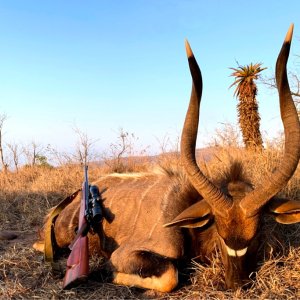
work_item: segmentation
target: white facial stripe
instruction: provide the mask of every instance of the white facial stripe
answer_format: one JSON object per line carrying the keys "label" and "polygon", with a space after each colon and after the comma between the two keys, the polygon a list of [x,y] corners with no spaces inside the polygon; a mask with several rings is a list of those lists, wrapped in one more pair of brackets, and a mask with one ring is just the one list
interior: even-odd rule
{"label": "white facial stripe", "polygon": [[236,256],[236,254],[235,250],[232,249],[226,245],[225,244],[227,252],[229,256]]}
{"label": "white facial stripe", "polygon": [[236,255],[239,257],[244,256],[245,255],[247,251],[247,246],[246,248],[239,250],[236,251]]}
{"label": "white facial stripe", "polygon": [[227,252],[229,256],[238,257],[244,256],[245,255],[247,251],[247,247],[243,249],[237,250],[232,249],[226,245],[225,244]]}

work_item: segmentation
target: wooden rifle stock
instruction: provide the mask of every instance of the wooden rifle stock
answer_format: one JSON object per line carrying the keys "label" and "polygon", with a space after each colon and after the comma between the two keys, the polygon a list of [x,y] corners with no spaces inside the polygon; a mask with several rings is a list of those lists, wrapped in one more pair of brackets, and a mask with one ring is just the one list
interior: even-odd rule
{"label": "wooden rifle stock", "polygon": [[77,235],[72,243],[69,247],[71,251],[67,261],[67,267],[65,276],[63,282],[63,289],[68,289],[87,279],[89,272],[89,260],[88,239],[87,235],[89,228],[85,215],[86,207],[86,203],[88,203],[89,191],[89,187],[87,179],[87,166],[85,166],[85,181],[83,185],[82,192],[82,196],[79,215],[79,229]]}

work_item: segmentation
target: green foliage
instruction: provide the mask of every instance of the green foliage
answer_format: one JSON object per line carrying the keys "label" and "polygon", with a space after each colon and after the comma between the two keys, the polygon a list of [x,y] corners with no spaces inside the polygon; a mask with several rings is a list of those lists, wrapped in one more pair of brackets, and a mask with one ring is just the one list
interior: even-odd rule
{"label": "green foliage", "polygon": [[53,166],[48,163],[48,158],[46,156],[42,155],[36,155],[36,165],[49,168],[53,168]]}
{"label": "green foliage", "polygon": [[[235,81],[231,84],[229,88],[230,88],[236,85],[236,88],[234,92],[234,96],[239,97],[242,92],[245,92],[245,88],[246,88],[254,83],[254,80],[257,80],[259,77],[259,73],[268,68],[261,68],[262,63],[258,63],[254,64],[250,63],[250,65],[242,66],[238,66],[238,68],[229,68],[235,71],[230,75],[234,77],[235,77]],[[248,91],[251,92],[251,90]]]}

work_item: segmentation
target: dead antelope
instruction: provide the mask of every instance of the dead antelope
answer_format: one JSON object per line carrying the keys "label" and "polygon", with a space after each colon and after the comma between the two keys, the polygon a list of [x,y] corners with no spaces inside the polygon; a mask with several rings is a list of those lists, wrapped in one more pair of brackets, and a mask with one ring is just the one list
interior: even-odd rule
{"label": "dead antelope", "polygon": [[[285,152],[280,165],[260,186],[255,187],[245,178],[241,164],[234,162],[219,186],[203,175],[196,162],[195,149],[198,127],[200,102],[202,91],[202,78],[200,70],[189,44],[186,41],[186,49],[193,82],[192,91],[181,139],[181,158],[184,171],[180,173],[146,173],[127,175],[114,174],[101,177],[96,183],[103,192],[102,196],[107,218],[103,222],[103,236],[90,235],[90,249],[108,257],[114,283],[168,292],[174,289],[178,283],[178,272],[174,262],[183,257],[193,258],[197,257],[204,258],[212,252],[215,247],[220,251],[225,270],[227,288],[235,288],[248,282],[250,273],[256,269],[256,255],[260,244],[259,235],[264,214],[269,212],[279,223],[288,224],[300,222],[300,202],[274,197],[286,184],[293,174],[298,164],[300,153],[300,129],[298,116],[291,96],[286,69],[293,29],[291,24],[276,63],[276,78],[279,95],[281,115],[285,133]],[[77,227],[80,197],[78,195],[57,217],[54,227],[55,238],[58,247],[66,247],[73,241]]]}

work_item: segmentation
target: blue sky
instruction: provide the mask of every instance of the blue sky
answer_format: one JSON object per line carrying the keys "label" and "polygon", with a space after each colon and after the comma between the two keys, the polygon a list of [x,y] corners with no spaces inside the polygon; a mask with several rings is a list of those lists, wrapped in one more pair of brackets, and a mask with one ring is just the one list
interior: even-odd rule
{"label": "blue sky", "polygon": [[[250,2],[217,0],[203,1],[199,0],[173,1],[164,0],[100,1],[13,1],[0,1],[0,113],[6,113],[9,117],[5,125],[5,140],[23,143],[34,141],[60,149],[71,149],[74,145],[76,136],[72,128],[76,126],[87,133],[93,139],[99,139],[98,145],[99,151],[104,151],[110,143],[115,141],[119,127],[134,133],[143,146],[149,146],[153,153],[159,146],[157,140],[162,141],[166,135],[176,138],[180,134],[190,94],[191,82],[184,47],[184,38],[189,40],[202,71],[204,84],[198,145],[201,146],[221,123],[228,122],[236,123],[236,101],[233,97],[233,89],[227,89],[232,82],[229,67],[235,67],[237,61],[241,64],[260,62],[269,69],[263,73],[268,76],[273,72],[276,58],[290,23],[295,22],[294,39],[289,66],[293,68],[294,55],[299,53],[300,43],[299,0],[285,1],[254,0]],[[259,85],[259,98],[262,130],[271,135],[280,129],[280,124],[277,95]]]}

